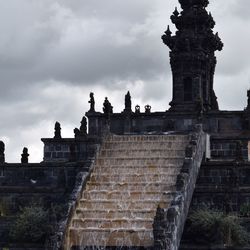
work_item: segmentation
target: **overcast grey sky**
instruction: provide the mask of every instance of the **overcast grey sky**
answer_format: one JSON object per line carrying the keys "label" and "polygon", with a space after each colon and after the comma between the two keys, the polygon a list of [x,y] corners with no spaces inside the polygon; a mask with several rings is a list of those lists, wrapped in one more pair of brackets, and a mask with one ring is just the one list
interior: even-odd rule
{"label": "overcast grey sky", "polygon": [[[171,23],[169,18],[175,7],[180,8],[177,0],[25,0],[9,0],[0,2],[0,110],[1,114],[0,127],[0,137],[6,144],[6,161],[11,162],[19,162],[23,146],[29,147],[31,161],[42,161],[43,144],[39,141],[41,137],[52,137],[54,124],[58,120],[61,124],[63,137],[73,137],[73,129],[78,126],[82,117],[89,107],[88,103],[90,90],[95,92],[96,108],[101,111],[104,97],[108,96],[114,107],[114,112],[120,112],[123,108],[125,93],[130,90],[132,97],[133,106],[151,104],[153,111],[165,111],[171,98],[171,75],[169,63],[168,49],[162,42],[160,37],[166,29],[167,25]],[[250,0],[210,0],[209,8],[217,24],[214,30],[218,31],[225,46],[222,52],[217,53],[218,63],[216,70],[215,87],[221,109],[243,109],[246,105],[246,91],[250,86],[250,30]]]}

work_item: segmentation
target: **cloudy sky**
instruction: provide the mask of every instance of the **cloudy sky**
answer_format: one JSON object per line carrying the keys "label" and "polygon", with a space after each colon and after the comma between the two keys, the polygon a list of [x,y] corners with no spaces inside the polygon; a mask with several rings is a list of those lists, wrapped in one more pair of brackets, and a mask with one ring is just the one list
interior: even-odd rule
{"label": "cloudy sky", "polygon": [[[55,121],[60,121],[62,128],[62,136],[67,137],[72,137],[74,128],[79,126],[80,119],[88,109],[89,92],[94,91],[96,100],[96,109],[101,110],[104,97],[108,96],[116,112],[123,110],[124,96],[129,89],[131,92],[133,105],[141,105],[150,104],[153,111],[165,111],[171,98],[171,75],[169,63],[168,48],[164,46],[160,38],[170,21],[169,17],[177,5],[180,10],[178,0],[17,0],[2,1],[0,5],[0,108],[1,115],[0,124],[0,139],[6,143],[6,161],[11,162],[19,162],[22,149],[25,146],[29,148],[31,162],[41,161],[43,148],[40,137],[53,137],[53,129]],[[250,0],[210,0],[209,10],[212,12],[217,24],[215,28],[219,33],[225,45],[224,50],[217,54],[218,62],[215,81],[215,87],[221,109],[243,109],[246,105],[246,91],[250,86],[250,30]]]}

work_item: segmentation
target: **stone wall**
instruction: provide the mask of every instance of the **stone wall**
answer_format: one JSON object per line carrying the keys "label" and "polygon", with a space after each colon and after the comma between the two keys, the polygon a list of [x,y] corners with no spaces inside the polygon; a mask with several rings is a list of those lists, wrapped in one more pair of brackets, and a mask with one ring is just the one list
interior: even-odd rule
{"label": "stone wall", "polygon": [[98,112],[87,112],[89,133],[91,135],[101,135],[108,122],[110,129],[110,131],[115,134],[138,133],[152,132],[154,131],[158,132],[177,131],[191,131],[196,123],[202,123],[204,131],[212,135],[229,136],[235,136],[236,139],[240,135],[244,136],[241,131],[250,131],[250,113],[243,111],[210,111],[204,114],[203,113],[187,112],[174,112],[170,111],[162,112],[131,112],[128,113],[124,112],[111,114],[107,117],[104,113]]}
{"label": "stone wall", "polygon": [[66,163],[62,164],[58,163],[24,164],[0,164],[0,215],[0,243],[9,242],[7,235],[7,233],[9,226],[13,221],[17,212],[19,211],[20,207],[23,207],[33,203],[41,203],[46,207],[50,207],[52,203],[57,204],[63,204],[71,192],[75,184],[76,177],[79,171],[83,171],[88,172],[88,167],[87,162],[83,163]]}
{"label": "stone wall", "polygon": [[[77,191],[83,184],[82,180],[88,175],[91,163],[95,157],[96,151],[101,140],[100,137],[86,135],[80,138],[71,138],[67,139],[59,138],[47,138],[41,140],[44,142],[44,162],[35,164],[7,164],[9,163],[0,164],[0,210],[2,222],[0,228],[0,243],[6,242],[5,246],[10,246],[7,234],[8,229],[20,207],[26,206],[35,202],[43,204],[46,208],[50,207],[52,203],[64,205],[69,208],[72,201],[76,201]],[[46,247],[49,248],[50,241],[46,241]],[[22,246],[16,244],[13,249]]]}
{"label": "stone wall", "polygon": [[250,163],[242,161],[242,162],[233,161],[225,162],[218,161],[216,162],[210,161],[212,162],[207,162],[202,165],[197,182],[192,202],[192,208],[196,208],[203,203],[209,204],[211,207],[222,209],[226,205],[225,202],[229,203],[230,206],[233,211],[239,211],[242,204],[246,203],[250,203]]}
{"label": "stone wall", "polygon": [[[231,161],[209,161],[202,164],[197,181],[191,205],[191,210],[201,207],[208,207],[212,209],[217,209],[229,212],[236,212],[240,214],[240,210],[243,204],[250,203],[250,163],[246,161],[237,161],[233,160]],[[214,246],[212,241],[210,246],[204,245],[196,245],[184,231],[181,248],[180,249],[202,250],[215,249],[221,250],[226,248]],[[248,249],[250,248],[231,247],[232,250]],[[249,231],[249,218],[245,224]]]}
{"label": "stone wall", "polygon": [[211,111],[207,113],[206,113],[203,118],[204,130],[205,131],[213,135],[238,135],[243,132],[242,131],[243,129],[247,129],[249,128],[245,126],[246,117],[244,117],[250,115],[248,114],[247,114],[243,111]]}
{"label": "stone wall", "polygon": [[[66,184],[66,186],[72,186],[72,183],[74,183],[74,179],[76,175],[77,168],[83,167],[79,164],[73,163],[66,163],[62,164],[54,163],[22,164],[18,164],[12,163],[14,164],[0,164],[0,191],[7,187],[16,187],[21,186],[29,188],[35,192],[36,188],[43,187],[51,187],[51,188],[63,186],[64,189]],[[61,183],[65,181],[67,183]]]}
{"label": "stone wall", "polygon": [[248,158],[248,142],[249,138],[245,137],[246,138],[239,138],[241,137],[233,138],[228,137],[220,138],[213,138],[212,136],[211,141],[211,157],[216,160],[216,159],[225,160],[234,160],[237,156],[239,154],[238,150],[239,145],[237,144],[241,143],[240,148],[241,146],[240,152],[241,150],[241,155],[246,161]]}
{"label": "stone wall", "polygon": [[108,122],[106,117],[103,113],[95,112],[89,112],[85,114],[89,120],[89,135],[102,135],[107,126],[107,122],[111,133],[118,134],[141,134],[151,132],[157,132],[180,131],[191,131],[197,122],[197,118],[196,114],[192,113],[174,113],[170,112],[138,113],[117,113],[110,115]]}
{"label": "stone wall", "polygon": [[97,145],[100,143],[100,138],[95,136],[86,136],[80,139],[76,138],[63,138],[59,139],[55,138],[46,138],[40,139],[43,141],[44,145],[44,162],[69,162],[84,161],[90,158],[94,157]]}

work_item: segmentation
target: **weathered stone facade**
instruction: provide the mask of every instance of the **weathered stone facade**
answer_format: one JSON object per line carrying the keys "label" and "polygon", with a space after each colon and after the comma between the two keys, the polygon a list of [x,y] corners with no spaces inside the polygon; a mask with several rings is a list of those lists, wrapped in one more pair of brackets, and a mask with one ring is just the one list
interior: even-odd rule
{"label": "weathered stone facade", "polygon": [[[237,111],[219,111],[216,95],[213,87],[216,62],[215,51],[222,50],[223,45],[218,35],[213,33],[214,21],[211,14],[206,11],[208,0],[179,0],[182,8],[181,13],[176,9],[171,17],[172,22],[176,25],[177,31],[173,37],[169,27],[162,37],[163,41],[170,49],[170,62],[173,75],[173,98],[168,111],[151,112],[151,106],[146,105],[143,112],[138,105],[133,111],[132,97],[128,91],[125,97],[125,107],[121,113],[113,113],[113,107],[106,97],[104,103],[103,112],[98,112],[95,106],[94,94],[90,93],[90,109],[81,120],[81,128],[74,128],[75,138],[61,138],[61,123],[55,122],[54,138],[43,138],[44,148],[44,158],[42,163],[34,164],[28,164],[28,149],[24,148],[21,160],[23,164],[5,164],[4,143],[0,142],[0,202],[8,204],[10,211],[15,211],[18,206],[29,203],[33,198],[50,203],[59,199],[67,205],[65,215],[54,234],[40,249],[62,249],[64,244],[71,218],[81,198],[81,194],[93,170],[93,166],[105,136],[112,134],[122,136],[127,135],[164,135],[173,133],[176,135],[193,133],[193,138],[190,145],[186,148],[184,162],[181,171],[177,176],[174,195],[169,208],[165,210],[159,207],[155,216],[154,224],[154,246],[148,247],[130,246],[130,249],[174,250],[178,249],[190,203],[192,198],[191,208],[196,208],[203,204],[209,204],[210,207],[224,210],[230,208],[232,212],[239,212],[242,204],[250,203],[250,165],[248,161],[248,143],[250,139],[250,94],[248,90],[248,104],[245,110]],[[5,233],[13,219],[3,215],[0,219],[0,241],[6,241]],[[197,246],[192,239],[186,239],[185,235],[180,249],[208,249],[208,246]],[[195,132],[198,123],[200,130]],[[113,247],[104,249],[117,249]],[[214,249],[211,243],[210,249]],[[34,249],[31,245],[28,249]]]}
{"label": "weathered stone facade", "polygon": [[84,171],[88,172],[87,163],[84,168],[79,163],[73,163],[57,164],[59,163],[47,164],[43,163],[39,164],[6,164],[8,163],[0,165],[0,194],[1,192],[0,205],[1,220],[0,227],[0,247],[2,243],[6,248],[11,243],[16,243],[10,241],[8,237],[8,225],[12,224],[15,220],[15,214],[18,212],[20,208],[35,203],[43,204],[47,209],[53,204],[60,204],[64,206],[65,198],[69,196],[71,193],[75,184],[76,177],[80,169],[84,169]]}

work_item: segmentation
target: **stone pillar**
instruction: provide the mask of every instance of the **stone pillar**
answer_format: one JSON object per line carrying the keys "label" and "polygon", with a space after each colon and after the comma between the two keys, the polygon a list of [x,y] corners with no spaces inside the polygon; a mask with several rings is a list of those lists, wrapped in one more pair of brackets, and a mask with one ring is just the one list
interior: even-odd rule
{"label": "stone pillar", "polygon": [[0,141],[0,164],[3,163],[5,163],[5,152],[4,154],[5,150],[5,145],[3,141]]}

